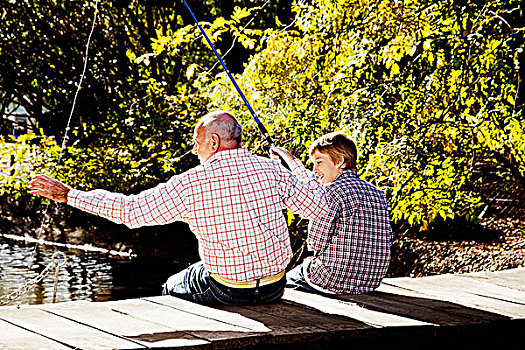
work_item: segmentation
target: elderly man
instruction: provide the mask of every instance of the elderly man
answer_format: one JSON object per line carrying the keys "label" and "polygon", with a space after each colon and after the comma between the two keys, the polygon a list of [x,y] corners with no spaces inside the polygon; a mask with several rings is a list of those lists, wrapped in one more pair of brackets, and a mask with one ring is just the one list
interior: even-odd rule
{"label": "elderly man", "polygon": [[290,163],[293,174],[273,160],[252,155],[242,146],[242,127],[232,115],[223,111],[215,111],[204,116],[195,127],[193,153],[199,157],[200,165],[149,190],[130,196],[99,190],[86,192],[73,189],[62,183],[45,175],[35,175],[29,186],[34,193],[104,217],[132,228],[148,225],[158,225],[178,221],[186,221],[198,239],[201,261],[170,277],[163,287],[163,293],[206,304],[253,304],[270,302],[281,298],[286,282],[285,269],[292,256],[287,226],[282,210],[284,206],[306,218],[313,219],[326,214],[326,203],[323,189],[298,161]]}

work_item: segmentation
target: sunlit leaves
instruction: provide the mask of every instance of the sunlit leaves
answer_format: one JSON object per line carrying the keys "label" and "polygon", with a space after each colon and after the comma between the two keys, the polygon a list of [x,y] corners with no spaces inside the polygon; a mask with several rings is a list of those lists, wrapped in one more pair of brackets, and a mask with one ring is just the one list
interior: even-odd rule
{"label": "sunlit leaves", "polygon": [[58,166],[52,166],[58,163],[60,155],[60,148],[51,137],[40,137],[35,134],[27,134],[16,138],[9,136],[6,138],[0,136],[0,161],[2,166],[0,169],[0,196],[8,193],[16,199],[23,194],[27,187],[27,180],[37,173],[44,173],[54,176],[61,176],[58,172]]}
{"label": "sunlit leaves", "polygon": [[[501,17],[517,2],[505,7],[498,2],[485,3],[441,1],[297,1],[295,26],[285,31],[267,32],[264,50],[255,55],[243,74],[243,86],[254,99],[254,104],[277,139],[306,159],[306,148],[312,140],[326,132],[342,130],[355,137],[361,153],[359,163],[361,176],[386,190],[391,199],[393,219],[424,227],[437,218],[474,217],[482,204],[472,174],[474,163],[504,158],[514,174],[525,175],[522,110],[516,109],[517,61],[512,48],[523,44],[523,30],[510,28]],[[234,92],[230,90],[219,90],[228,101]]]}
{"label": "sunlit leaves", "polygon": [[[385,190],[389,196],[393,219],[424,228],[436,218],[475,217],[481,205],[477,179],[472,175],[478,162],[491,163],[521,179],[525,176],[525,140],[523,107],[519,99],[518,56],[524,45],[524,30],[515,25],[517,1],[497,1],[299,0],[295,3],[293,19],[271,13],[271,24],[278,28],[248,27],[257,10],[238,7],[224,17],[216,7],[211,10],[212,18],[200,22],[223,56],[228,48],[225,38],[253,53],[242,73],[234,76],[248,100],[277,143],[288,148],[303,160],[308,160],[307,150],[312,141],[324,133],[343,129],[359,143],[359,175]],[[149,50],[141,44],[127,50],[126,56],[133,73],[122,78],[133,90],[114,88],[117,107],[108,108],[103,122],[81,124],[76,133],[91,135],[89,151],[71,148],[64,165],[83,163],[77,181],[92,179],[89,186],[96,185],[98,180],[128,189],[140,187],[142,179],[157,181],[163,174],[181,169],[190,145],[191,129],[197,117],[210,109],[221,108],[231,111],[243,121],[245,144],[255,150],[261,138],[242,100],[217,61],[197,27],[176,22],[176,14],[171,12],[165,25],[155,27],[155,37],[148,38]],[[138,1],[136,11],[147,11]],[[66,168],[65,173],[73,177],[74,171]]]}

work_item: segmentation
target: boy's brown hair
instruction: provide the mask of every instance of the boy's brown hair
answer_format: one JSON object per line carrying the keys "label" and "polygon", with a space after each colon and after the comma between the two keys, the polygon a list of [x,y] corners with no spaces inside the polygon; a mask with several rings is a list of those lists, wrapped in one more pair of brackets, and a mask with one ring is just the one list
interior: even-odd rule
{"label": "boy's brown hair", "polygon": [[356,171],[357,153],[357,149],[354,141],[345,134],[341,132],[332,132],[321,137],[313,142],[308,153],[312,155],[315,150],[321,153],[328,155],[333,162],[336,163],[344,159],[343,170],[352,170]]}

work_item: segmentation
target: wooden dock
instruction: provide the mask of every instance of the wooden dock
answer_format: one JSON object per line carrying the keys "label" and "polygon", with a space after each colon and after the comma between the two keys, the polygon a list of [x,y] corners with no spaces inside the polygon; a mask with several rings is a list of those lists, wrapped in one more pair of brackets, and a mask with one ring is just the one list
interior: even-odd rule
{"label": "wooden dock", "polygon": [[329,297],[287,290],[282,301],[270,305],[237,307],[223,306],[211,308],[171,297],[161,296],[106,302],[77,301],[42,305],[0,307],[0,349],[173,349],[177,348],[200,349],[290,349],[298,347],[302,349],[337,349],[342,347],[400,349],[430,349],[457,348],[459,344],[466,344],[467,348],[492,348],[501,346],[523,349],[523,332],[525,328],[525,267],[505,271],[435,276],[419,278],[398,278],[386,279],[378,290],[367,295],[339,296]]}

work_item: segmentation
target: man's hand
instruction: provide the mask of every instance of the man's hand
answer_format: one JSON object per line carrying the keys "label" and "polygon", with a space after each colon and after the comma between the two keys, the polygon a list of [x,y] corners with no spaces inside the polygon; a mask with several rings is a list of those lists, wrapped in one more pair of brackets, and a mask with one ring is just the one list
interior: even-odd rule
{"label": "man's hand", "polygon": [[68,194],[71,189],[70,187],[55,179],[43,174],[40,174],[33,177],[28,186],[32,194],[40,195],[47,198],[57,202],[67,203],[67,198]]}

